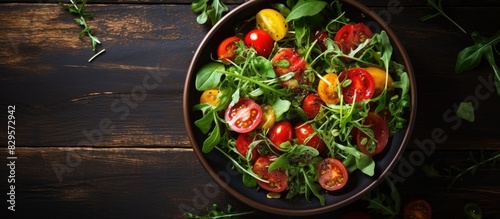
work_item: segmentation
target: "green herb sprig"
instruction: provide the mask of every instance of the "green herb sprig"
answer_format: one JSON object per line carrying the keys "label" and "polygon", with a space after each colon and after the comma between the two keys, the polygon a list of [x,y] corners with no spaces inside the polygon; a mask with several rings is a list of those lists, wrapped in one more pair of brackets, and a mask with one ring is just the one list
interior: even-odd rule
{"label": "green herb sprig", "polygon": [[205,24],[209,19],[211,22],[212,26],[216,24],[221,18],[223,14],[229,10],[227,6],[220,0],[194,0],[191,4],[191,9],[193,13],[199,14],[196,19],[199,24]]}
{"label": "green herb sprig", "polygon": [[495,82],[497,94],[500,96],[500,69],[496,63],[495,58],[495,53],[500,56],[500,52],[495,48],[500,41],[500,29],[496,34],[491,37],[487,38],[482,36],[477,32],[473,32],[471,36],[474,42],[474,45],[464,48],[458,55],[455,70],[458,73],[474,69],[478,66],[483,58],[485,58],[493,69],[495,76]]}
{"label": "green herb sprig", "polygon": [[187,218],[194,219],[225,219],[238,218],[239,216],[246,215],[253,213],[253,211],[245,212],[233,212],[232,206],[228,204],[226,211],[222,210],[218,210],[218,205],[213,203],[212,207],[206,215],[197,215],[192,213],[186,212],[184,213]]}
{"label": "green herb sprig", "polygon": [[427,0],[428,5],[432,6],[437,12],[434,14],[427,15],[420,18],[421,21],[426,21],[437,16],[441,15],[447,19],[451,22],[457,27],[465,34],[467,33],[463,28],[445,13],[442,7],[442,0]]}
{"label": "green herb sprig", "polygon": [[434,167],[434,164],[423,164],[422,170],[428,177],[435,178],[439,178],[450,179],[450,183],[447,186],[448,189],[452,187],[458,180],[463,178],[467,173],[474,175],[477,170],[488,165],[495,166],[497,161],[500,161],[500,152],[493,152],[490,157],[485,157],[484,152],[480,150],[479,159],[470,151],[468,160],[470,160],[473,164],[467,167],[462,168],[455,165],[451,165],[443,170],[447,173],[443,174]]}
{"label": "green herb sprig", "polygon": [[390,189],[390,196],[386,194],[381,192],[379,188],[376,189],[361,199],[368,202],[368,209],[370,209],[376,213],[382,215],[386,216],[386,218],[394,218],[400,214],[401,208],[401,199],[400,194],[393,182],[388,179],[386,179]]}
{"label": "green herb sprig", "polygon": [[80,39],[83,35],[87,35],[90,38],[92,50],[95,51],[96,49],[97,44],[102,44],[96,36],[94,36],[93,31],[91,26],[87,24],[87,20],[92,19],[93,15],[90,13],[85,12],[87,0],[81,0],[78,6],[78,0],[75,4],[75,1],[71,0],[71,5],[68,5],[61,3],[58,4],[61,6],[72,14],[73,14],[77,15],[77,19],[76,17],[75,20],[79,25],[83,27],[79,34]]}

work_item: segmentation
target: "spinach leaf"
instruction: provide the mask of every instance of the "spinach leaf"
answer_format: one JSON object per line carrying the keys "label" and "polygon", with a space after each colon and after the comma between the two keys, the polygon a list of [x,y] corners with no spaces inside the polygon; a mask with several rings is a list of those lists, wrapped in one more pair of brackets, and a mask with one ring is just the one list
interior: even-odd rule
{"label": "spinach leaf", "polygon": [[222,75],[223,74],[219,72],[224,70],[224,65],[220,63],[214,62],[210,62],[201,68],[197,73],[195,81],[195,86],[197,90],[202,91],[209,89],[211,89],[217,87],[220,82]]}

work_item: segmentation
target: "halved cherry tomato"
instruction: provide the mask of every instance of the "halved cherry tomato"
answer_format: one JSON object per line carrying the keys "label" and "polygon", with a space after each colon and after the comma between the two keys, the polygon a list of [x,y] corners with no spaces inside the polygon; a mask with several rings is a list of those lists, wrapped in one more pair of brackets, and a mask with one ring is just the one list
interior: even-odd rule
{"label": "halved cherry tomato", "polygon": [[269,167],[270,163],[278,158],[274,155],[265,155],[260,157],[256,160],[252,169],[254,173],[262,176],[262,179],[269,181],[269,183],[263,182],[259,180],[256,180],[260,187],[270,192],[282,192],[288,188],[288,177],[284,171],[280,169],[276,169],[270,172],[269,171]]}
{"label": "halved cherry tomato", "polygon": [[362,43],[367,39],[373,37],[373,33],[368,26],[362,23],[358,23],[356,24],[347,24],[340,28],[334,37],[334,41],[338,43],[344,54],[348,54],[352,50],[356,49],[358,45]]}
{"label": "halved cherry tomato", "polygon": [[270,35],[266,32],[264,30],[258,29],[254,29],[247,33],[245,37],[244,41],[247,47],[252,47],[256,50],[257,54],[266,58],[268,58],[270,55],[274,47],[274,41]]}
{"label": "halved cherry tomato", "polygon": [[297,88],[301,84],[310,84],[309,80],[304,74],[306,67],[307,63],[294,48],[281,48],[277,53],[272,60],[272,64],[275,72],[278,76],[282,76],[288,73],[294,72],[294,74],[292,78],[288,80],[282,80],[280,81],[283,86],[292,89]]}
{"label": "halved cherry tomato", "polygon": [[332,191],[340,189],[345,186],[348,180],[348,172],[346,168],[343,163],[339,160],[334,158],[326,158],[318,164],[318,175],[319,173],[318,180],[319,184],[325,189],[329,191]]}
{"label": "halved cherry tomato", "polygon": [[274,124],[276,119],[275,112],[272,106],[268,105],[262,105],[261,108],[263,113],[262,120],[259,126],[260,128],[267,129],[271,128]]}
{"label": "halved cherry tomato", "polygon": [[390,90],[394,90],[393,84],[392,86],[393,81],[392,77],[388,74],[386,74],[386,71],[380,68],[374,67],[368,67],[366,68],[365,68],[372,76],[374,80],[375,86],[374,97],[375,97],[381,94],[385,88],[386,82],[386,75],[388,76],[387,79],[387,89]]}
{"label": "halved cherry tomato", "polygon": [[336,104],[340,102],[340,99],[336,90],[339,82],[338,79],[337,75],[334,73],[329,73],[321,77],[323,78],[319,80],[317,92],[318,91],[319,98],[322,100],[327,104]]}
{"label": "halved cherry tomato", "polygon": [[422,199],[414,199],[416,200],[412,200],[405,204],[405,205],[403,209],[403,215],[404,219],[428,219],[432,218],[432,209],[429,203]]}
{"label": "halved cherry tomato", "polygon": [[324,105],[324,103],[318,95],[319,94],[313,93],[309,93],[304,99],[302,103],[302,108],[304,111],[306,115],[309,120],[314,119],[316,116],[320,111],[322,105]]}
{"label": "halved cherry tomato", "polygon": [[215,105],[215,106],[219,104],[220,102],[217,98],[219,91],[216,89],[208,89],[210,90],[205,90],[200,97],[200,103],[207,103],[211,105]]}
{"label": "halved cherry tomato", "polygon": [[363,123],[363,125],[369,126],[373,132],[374,136],[374,141],[368,137],[365,133],[359,130],[357,132],[357,136],[356,141],[360,151],[369,156],[375,155],[383,151],[388,141],[389,135],[389,130],[388,125],[384,119],[380,116],[372,112],[369,112]]}
{"label": "halved cherry tomato", "polygon": [[297,139],[299,144],[304,144],[308,146],[312,147],[318,150],[319,153],[321,154],[325,151],[326,147],[326,145],[322,139],[318,136],[313,127],[310,123],[298,123],[294,128],[295,136]]}
{"label": "halved cherry tomato", "polygon": [[373,96],[375,89],[375,85],[373,77],[368,73],[368,71],[362,68],[351,68],[341,73],[338,78],[339,82],[341,85],[342,94],[346,103],[351,104],[354,102],[359,102],[363,100],[369,99]]}
{"label": "halved cherry tomato", "polygon": [[287,33],[288,31],[288,25],[285,19],[281,13],[273,9],[263,9],[256,14],[256,21],[258,28],[262,29],[268,33],[274,39],[272,40],[278,41],[282,39]]}
{"label": "halved cherry tomato", "polygon": [[237,42],[241,41],[242,39],[236,36],[232,36],[227,38],[220,43],[217,51],[218,59],[223,60],[221,61],[226,62],[229,60],[234,61],[235,55],[234,51],[237,49]]}
{"label": "halved cherry tomato", "polygon": [[258,104],[254,100],[250,98],[241,98],[238,102],[232,106],[228,107],[225,112],[225,119],[231,129],[232,130],[239,133],[247,133],[255,129],[260,123],[262,119],[262,110]]}
{"label": "halved cherry tomato", "polygon": [[[240,133],[237,138],[236,143],[236,148],[239,153],[245,157],[247,156],[247,154],[249,147],[252,143],[254,141],[254,137],[247,133]],[[259,145],[258,145],[254,147],[251,152],[251,156],[250,161],[256,161],[259,156],[258,149]]]}
{"label": "halved cherry tomato", "polygon": [[371,216],[367,213],[363,212],[359,212],[355,211],[357,212],[348,212],[343,214],[340,218],[341,219],[371,219]]}
{"label": "halved cherry tomato", "polygon": [[275,124],[271,129],[268,134],[268,137],[271,142],[273,147],[271,148],[274,152],[279,154],[284,149],[279,147],[283,143],[288,142],[292,143],[293,135],[293,128],[291,123],[287,121],[283,120]]}

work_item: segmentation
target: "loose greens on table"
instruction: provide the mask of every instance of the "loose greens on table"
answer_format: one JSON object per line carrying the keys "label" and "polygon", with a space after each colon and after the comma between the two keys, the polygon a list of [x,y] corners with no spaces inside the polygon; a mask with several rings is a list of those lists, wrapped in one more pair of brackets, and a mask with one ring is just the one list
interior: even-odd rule
{"label": "loose greens on table", "polygon": [[[236,27],[238,33],[222,41],[217,51],[217,58],[201,67],[196,74],[195,87],[201,92],[200,103],[194,106],[193,110],[201,112],[201,117],[194,123],[206,137],[202,146],[202,152],[209,153],[215,149],[227,157],[241,174],[244,185],[251,187],[258,186],[268,191],[268,198],[279,198],[283,195],[287,200],[301,194],[309,201],[313,195],[325,206],[325,200],[321,193],[323,189],[331,191],[341,189],[348,181],[348,175],[358,170],[371,177],[375,174],[375,163],[373,156],[381,152],[387,143],[389,137],[402,130],[407,124],[405,114],[410,107],[410,82],[404,66],[392,60],[393,48],[386,32],[372,33],[365,24],[352,23],[342,10],[340,2],[289,0],[284,4],[272,3],[272,10],[264,10]],[[308,95],[314,95],[318,101],[305,102]],[[204,8],[207,1],[195,1],[192,6],[200,3],[199,8]],[[249,26],[256,28],[250,31],[244,28]],[[283,36],[279,35],[284,29],[287,34]]]}
{"label": "loose greens on table", "polygon": [[[92,50],[95,51],[98,44],[102,44],[99,40],[94,34],[91,26],[87,24],[87,20],[92,19],[93,17],[92,13],[85,12],[86,6],[86,0],[76,1],[70,0],[71,4],[67,5],[68,4],[59,3],[59,5],[72,14],[76,15],[75,21],[83,28],[79,34],[79,39],[85,35],[86,35],[90,38]],[[101,54],[105,52],[105,49],[98,52],[87,61],[90,62],[94,59]]]}
{"label": "loose greens on table", "polygon": [[[497,95],[500,95],[500,69],[496,63],[495,58],[495,53],[500,56],[500,53],[496,46],[500,41],[500,30],[498,30],[496,34],[491,37],[487,38],[481,35],[477,32],[472,32],[471,37],[474,41],[474,45],[465,48],[459,52],[455,68],[455,72],[460,73],[471,70],[477,67],[480,63],[483,57],[488,61],[489,65],[493,68],[494,74],[494,79],[496,87]],[[421,18],[422,21],[426,21],[440,15],[444,17],[454,24],[457,27],[465,34],[467,34],[467,31],[445,13],[442,4],[442,0],[428,0],[426,2],[438,12],[434,14],[427,15]],[[458,114],[462,119],[463,114]],[[470,118],[469,114],[466,118]]]}

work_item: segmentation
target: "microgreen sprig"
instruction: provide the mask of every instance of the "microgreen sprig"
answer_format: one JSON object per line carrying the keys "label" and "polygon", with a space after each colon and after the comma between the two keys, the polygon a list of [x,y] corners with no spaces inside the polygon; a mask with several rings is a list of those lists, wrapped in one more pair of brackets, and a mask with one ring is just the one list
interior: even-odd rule
{"label": "microgreen sprig", "polygon": [[192,213],[186,212],[184,213],[187,218],[192,219],[225,219],[236,218],[240,216],[247,215],[253,213],[253,211],[245,212],[235,212],[231,211],[233,210],[231,205],[228,205],[226,211],[220,210],[218,210],[218,208],[217,204],[213,204],[211,210],[205,215],[197,215]]}
{"label": "microgreen sprig", "polygon": [[459,180],[463,178],[466,174],[470,173],[471,175],[475,174],[477,170],[488,165],[492,166],[496,165],[497,161],[500,161],[500,152],[493,152],[489,157],[485,157],[484,151],[480,151],[479,158],[477,158],[471,151],[468,158],[472,163],[470,166],[462,168],[455,165],[451,165],[443,171],[447,174],[443,174],[434,167],[434,163],[432,164],[425,164],[422,166],[422,170],[428,177],[435,178],[440,178],[451,179],[447,187],[449,189]]}
{"label": "microgreen sprig", "polygon": [[438,11],[437,13],[428,15],[425,16],[420,19],[422,21],[426,21],[437,16],[441,15],[447,19],[451,22],[457,27],[465,34],[467,33],[462,27],[447,15],[444,11],[442,7],[442,0],[427,0],[428,5],[432,6],[434,9]]}
{"label": "microgreen sprig", "polygon": [[74,14],[78,16],[75,20],[79,25],[83,27],[79,34],[80,39],[85,34],[90,38],[91,42],[92,50],[95,51],[96,49],[97,44],[102,44],[96,36],[94,36],[92,28],[87,24],[87,20],[93,18],[93,14],[85,12],[87,0],[81,0],[79,7],[77,2],[76,4],[73,0],[69,0],[71,1],[71,5],[68,5],[60,3],[58,4],[61,6],[72,14]]}

